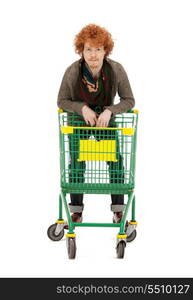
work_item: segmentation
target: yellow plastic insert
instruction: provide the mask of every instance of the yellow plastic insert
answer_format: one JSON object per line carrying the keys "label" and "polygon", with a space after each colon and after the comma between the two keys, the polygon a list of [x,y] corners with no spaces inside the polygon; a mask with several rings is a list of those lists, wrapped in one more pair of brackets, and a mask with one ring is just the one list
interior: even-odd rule
{"label": "yellow plastic insert", "polygon": [[122,130],[122,134],[125,135],[134,135],[134,128],[123,128]]}
{"label": "yellow plastic insert", "polygon": [[139,110],[138,109],[134,109],[133,111],[135,114],[139,114]]}
{"label": "yellow plastic insert", "polygon": [[128,235],[119,235],[118,233],[117,238],[118,238],[122,239],[123,237],[123,239],[128,237],[126,236]]}
{"label": "yellow plastic insert", "polygon": [[68,234],[67,232],[66,237],[76,237],[76,234]]}
{"label": "yellow plastic insert", "polygon": [[80,145],[79,156],[78,161],[112,161],[116,162],[117,161],[116,156],[116,140],[102,140],[98,141],[94,140],[80,140]]}
{"label": "yellow plastic insert", "polygon": [[138,223],[135,221],[130,221],[129,224],[133,225],[137,225]]}
{"label": "yellow plastic insert", "polygon": [[73,134],[74,130],[74,127],[68,126],[69,127],[61,126],[61,133],[66,134],[66,133],[69,134]]}

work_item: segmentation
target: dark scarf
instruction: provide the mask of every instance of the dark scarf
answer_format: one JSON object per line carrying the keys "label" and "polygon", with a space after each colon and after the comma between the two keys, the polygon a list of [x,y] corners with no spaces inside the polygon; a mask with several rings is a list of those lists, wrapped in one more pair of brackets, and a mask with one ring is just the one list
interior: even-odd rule
{"label": "dark scarf", "polygon": [[110,94],[111,90],[111,84],[110,67],[106,61],[104,60],[103,64],[99,78],[95,81],[91,72],[88,68],[84,60],[81,65],[81,70],[79,78],[79,84],[80,88],[79,97],[91,107],[99,106],[102,108],[111,104],[111,98]]}

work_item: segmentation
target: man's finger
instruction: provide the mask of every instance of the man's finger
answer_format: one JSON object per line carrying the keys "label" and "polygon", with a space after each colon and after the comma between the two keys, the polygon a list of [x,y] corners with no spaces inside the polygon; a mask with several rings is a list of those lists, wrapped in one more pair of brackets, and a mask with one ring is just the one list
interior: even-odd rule
{"label": "man's finger", "polygon": [[97,122],[97,118],[96,115],[93,119],[96,124]]}
{"label": "man's finger", "polygon": [[100,117],[98,118],[96,123],[97,127],[100,127]]}
{"label": "man's finger", "polygon": [[102,127],[102,124],[100,120],[99,123],[99,127]]}
{"label": "man's finger", "polygon": [[84,119],[85,122],[88,126],[89,122],[85,117]]}
{"label": "man's finger", "polygon": [[96,123],[94,118],[90,120],[91,126],[94,126],[95,124]]}

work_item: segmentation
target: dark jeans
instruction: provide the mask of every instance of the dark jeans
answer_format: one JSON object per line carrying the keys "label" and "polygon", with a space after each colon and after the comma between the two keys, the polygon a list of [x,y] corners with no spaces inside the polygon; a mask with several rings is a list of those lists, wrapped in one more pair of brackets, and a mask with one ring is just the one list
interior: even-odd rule
{"label": "dark jeans", "polygon": [[[69,134],[69,144],[70,156],[71,160],[69,166],[69,182],[76,183],[84,183],[85,179],[84,178],[84,174],[86,169],[86,165],[85,161],[78,161],[79,153],[79,143],[80,139],[88,140],[90,136],[94,136],[97,141],[104,140],[116,140],[116,156],[117,162],[109,161],[105,162],[108,164],[109,170],[110,183],[124,183],[124,172],[123,159],[120,153],[119,146],[118,135],[116,130],[78,130],[78,129],[74,131],[74,134]],[[83,206],[83,194],[71,194],[71,205],[79,206]],[[124,194],[111,194],[112,205],[118,205],[116,204],[123,205],[124,203]]]}

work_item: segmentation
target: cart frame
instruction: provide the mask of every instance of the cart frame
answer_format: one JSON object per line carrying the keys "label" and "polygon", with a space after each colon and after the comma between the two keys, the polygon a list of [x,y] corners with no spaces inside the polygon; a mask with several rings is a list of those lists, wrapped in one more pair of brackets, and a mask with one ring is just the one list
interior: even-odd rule
{"label": "cart frame", "polygon": [[[65,158],[65,135],[73,134],[74,130],[80,129],[91,130],[92,127],[80,126],[71,126],[75,124],[70,124],[70,126],[65,126],[61,121],[61,117],[67,116],[68,112],[58,109],[59,134],[60,154],[60,182],[61,190],[59,196],[59,215],[58,219],[55,223],[55,231],[56,237],[65,228],[69,229],[66,235],[68,241],[73,239],[75,241],[76,235],[74,231],[76,227],[116,227],[120,229],[117,235],[117,248],[121,241],[126,245],[127,238],[134,232],[137,225],[135,214],[135,195],[134,191],[135,185],[135,177],[136,155],[137,137],[138,115],[138,110],[129,110],[126,114],[133,117],[132,128],[128,128],[125,132],[124,128],[115,128],[111,127],[105,128],[94,127],[92,130],[123,130],[123,134],[131,137],[131,144],[129,172],[130,172],[129,181],[125,184],[119,185],[119,190],[112,190],[113,185],[109,184],[93,183],[70,184],[66,182],[65,173],[65,167],[66,163]],[[72,222],[66,195],[71,193],[104,194],[120,193],[120,189],[122,194],[127,195],[128,199],[124,209],[123,216],[120,223],[76,223]],[[131,219],[128,223],[127,216],[131,206]],[[67,221],[64,221],[63,214],[63,209],[65,210]],[[77,115],[71,113],[72,118]]]}

